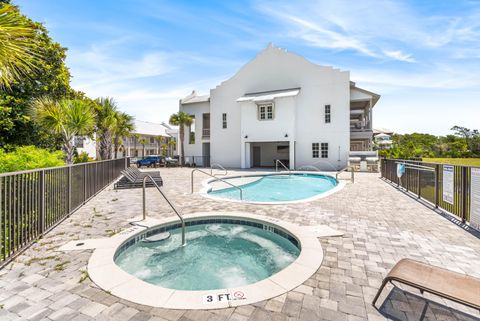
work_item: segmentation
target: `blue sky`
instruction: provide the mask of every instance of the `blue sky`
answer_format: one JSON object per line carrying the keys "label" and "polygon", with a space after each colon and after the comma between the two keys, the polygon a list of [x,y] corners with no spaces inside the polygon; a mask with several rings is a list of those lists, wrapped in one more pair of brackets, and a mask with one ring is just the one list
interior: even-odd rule
{"label": "blue sky", "polygon": [[73,76],[72,83],[74,87],[87,93],[90,97],[111,96],[117,100],[120,108],[141,120],[156,122],[167,121],[170,114],[178,110],[178,99],[190,93],[194,89],[203,94],[232,75],[270,43],[299,54],[318,64],[334,66],[351,72],[351,78],[358,86],[379,93],[382,97],[374,110],[374,127],[386,127],[402,133],[415,131],[446,135],[454,124],[480,129],[480,0],[384,1],[314,1],[269,0],[249,1],[74,0],[16,0],[22,11],[34,20],[45,23],[53,38],[69,49],[67,63]]}

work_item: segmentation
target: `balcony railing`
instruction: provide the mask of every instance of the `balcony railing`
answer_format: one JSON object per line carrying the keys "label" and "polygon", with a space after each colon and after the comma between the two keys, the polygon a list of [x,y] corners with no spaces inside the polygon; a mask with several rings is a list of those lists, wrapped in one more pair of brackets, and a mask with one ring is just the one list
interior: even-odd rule
{"label": "balcony railing", "polygon": [[210,128],[203,128],[202,133],[202,137],[205,138],[209,138],[210,136]]}

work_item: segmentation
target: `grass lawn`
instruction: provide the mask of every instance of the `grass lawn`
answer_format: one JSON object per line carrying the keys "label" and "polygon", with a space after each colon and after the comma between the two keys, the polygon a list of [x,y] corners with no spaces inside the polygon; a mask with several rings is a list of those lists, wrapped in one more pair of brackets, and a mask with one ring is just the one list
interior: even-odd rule
{"label": "grass lawn", "polygon": [[436,163],[440,163],[457,165],[476,166],[480,166],[480,158],[423,158],[422,161],[427,162]]}

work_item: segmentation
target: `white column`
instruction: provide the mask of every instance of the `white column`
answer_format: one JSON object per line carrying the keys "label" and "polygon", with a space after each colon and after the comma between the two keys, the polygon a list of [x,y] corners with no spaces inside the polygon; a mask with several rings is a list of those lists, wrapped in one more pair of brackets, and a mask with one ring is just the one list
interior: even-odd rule
{"label": "white column", "polygon": [[296,169],[295,168],[295,142],[294,140],[290,140],[289,143],[289,168],[292,170]]}
{"label": "white column", "polygon": [[243,145],[245,145],[244,150],[244,159],[243,157],[244,164],[245,166],[241,168],[250,168],[251,166],[251,161],[250,163],[251,157],[251,147],[249,142],[247,142]]}

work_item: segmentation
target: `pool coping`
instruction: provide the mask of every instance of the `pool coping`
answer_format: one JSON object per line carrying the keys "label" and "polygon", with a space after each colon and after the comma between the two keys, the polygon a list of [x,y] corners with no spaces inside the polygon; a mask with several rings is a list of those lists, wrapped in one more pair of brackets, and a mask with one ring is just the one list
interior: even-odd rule
{"label": "pool coping", "polygon": [[[304,283],[318,270],[323,260],[323,250],[315,232],[311,229],[269,217],[242,212],[201,212],[185,215],[185,219],[227,218],[252,220],[276,226],[287,231],[298,240],[301,250],[296,260],[282,270],[263,280],[248,285],[232,288],[201,291],[185,291],[165,288],[145,282],[124,271],[114,263],[114,256],[117,250],[125,241],[149,228],[179,221],[173,217],[160,220],[149,218],[144,221],[139,222],[142,226],[138,225],[121,232],[103,242],[99,242],[89,260],[87,268],[91,280],[102,289],[120,298],[143,305],[172,309],[218,309],[251,304],[278,296],[290,291]],[[208,302],[210,297],[217,302]]]}
{"label": "pool coping", "polygon": [[[213,196],[208,192],[212,189],[210,183],[216,181],[216,178],[209,178],[202,181],[202,189],[198,193],[202,196],[209,199],[216,201],[224,201],[231,202],[248,204],[271,205],[293,204],[310,202],[316,200],[324,198],[333,194],[344,188],[347,182],[337,180],[337,185],[333,188],[327,191],[313,196],[308,198],[297,200],[290,201],[268,202],[237,200]],[[228,176],[229,175],[220,177],[221,179],[225,179],[262,176],[287,175],[290,173],[286,172],[256,172],[258,173],[236,175]],[[292,174],[305,174],[321,176],[327,176],[335,179],[335,177],[325,172],[297,171],[291,171]]]}

